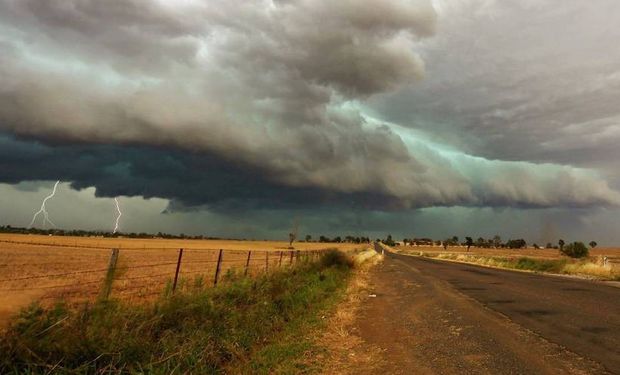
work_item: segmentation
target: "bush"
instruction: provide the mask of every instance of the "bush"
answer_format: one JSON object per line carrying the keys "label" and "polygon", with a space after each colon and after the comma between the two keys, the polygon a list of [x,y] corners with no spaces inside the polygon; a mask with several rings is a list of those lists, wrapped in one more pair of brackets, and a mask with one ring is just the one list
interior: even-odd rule
{"label": "bush", "polygon": [[525,248],[527,245],[526,241],[522,239],[518,239],[514,240],[510,239],[512,240],[507,241],[506,246],[507,247],[511,249],[518,249]]}
{"label": "bush", "polygon": [[321,265],[326,268],[329,267],[334,266],[342,268],[354,268],[354,263],[353,259],[348,256],[344,253],[338,250],[333,249],[325,252],[321,258]]}
{"label": "bush", "polygon": [[588,248],[581,242],[573,242],[573,243],[566,245],[560,250],[562,254],[574,258],[580,258],[588,256],[589,252]]}

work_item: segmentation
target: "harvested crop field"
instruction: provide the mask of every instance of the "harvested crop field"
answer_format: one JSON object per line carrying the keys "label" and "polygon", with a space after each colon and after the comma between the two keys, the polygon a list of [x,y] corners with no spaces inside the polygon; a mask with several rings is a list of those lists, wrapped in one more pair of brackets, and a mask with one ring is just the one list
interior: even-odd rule
{"label": "harvested crop field", "polygon": [[[393,250],[405,252],[420,252],[441,254],[442,253],[479,255],[488,256],[500,256],[515,257],[524,256],[538,258],[558,258],[562,256],[557,249],[540,249],[528,248],[524,249],[490,248],[483,248],[471,247],[468,253],[466,246],[454,246],[450,247],[446,250],[440,246],[396,246]],[[614,248],[598,247],[590,250],[590,256],[596,257],[601,256],[606,256],[612,258],[620,258],[620,248]]]}
{"label": "harvested crop field", "polygon": [[412,255],[477,264],[495,267],[526,270],[575,275],[590,277],[606,280],[620,280],[620,248],[599,248],[591,249],[588,257],[576,259],[561,255],[558,249],[536,249],[532,248],[522,249],[507,249],[471,248],[469,252],[463,247],[454,246],[445,250],[441,247],[432,247],[401,246],[395,247],[395,251],[407,255]]}
{"label": "harvested crop field", "polygon": [[229,269],[254,274],[279,267],[287,267],[303,260],[314,252],[330,248],[338,248],[349,252],[364,245],[349,244],[295,243],[292,251],[287,242],[269,241],[200,240],[137,239],[16,235],[0,234],[0,323],[27,305],[37,300],[48,305],[60,299],[72,304],[95,300],[102,290],[113,248],[120,249],[111,292],[111,296],[138,303],[150,300],[170,289],[174,279],[179,259],[179,249],[183,249],[179,270],[178,289],[183,290],[213,285],[221,249],[219,280],[225,277]]}

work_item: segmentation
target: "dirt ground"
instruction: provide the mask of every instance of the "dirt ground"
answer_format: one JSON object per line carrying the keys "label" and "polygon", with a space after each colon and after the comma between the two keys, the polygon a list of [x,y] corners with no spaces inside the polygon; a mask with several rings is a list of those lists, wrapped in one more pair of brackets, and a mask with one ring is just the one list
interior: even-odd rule
{"label": "dirt ground", "polygon": [[239,272],[245,272],[249,251],[251,251],[247,273],[254,274],[279,267],[287,267],[304,257],[302,252],[336,247],[348,252],[360,246],[352,244],[296,243],[291,251],[288,242],[262,241],[185,240],[72,237],[0,234],[0,324],[21,309],[36,300],[48,305],[59,299],[76,304],[81,302],[94,300],[100,293],[109,263],[112,248],[120,248],[116,274],[111,293],[113,297],[136,302],[147,301],[161,294],[174,278],[180,248],[184,248],[181,263],[178,289],[187,289],[213,285],[219,251],[223,248],[219,276],[224,279],[228,270],[235,269]]}

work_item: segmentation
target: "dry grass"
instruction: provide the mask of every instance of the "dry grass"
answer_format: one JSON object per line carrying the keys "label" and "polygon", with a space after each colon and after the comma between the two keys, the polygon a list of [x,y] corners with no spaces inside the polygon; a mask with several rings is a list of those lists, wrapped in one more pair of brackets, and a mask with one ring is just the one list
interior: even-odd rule
{"label": "dry grass", "polygon": [[355,255],[356,269],[347,289],[345,300],[339,304],[335,312],[328,319],[327,328],[321,332],[316,340],[319,346],[325,348],[325,353],[312,359],[320,363],[320,367],[325,374],[348,374],[371,373],[380,363],[378,356],[379,350],[368,348],[361,338],[352,332],[351,328],[354,324],[359,307],[368,292],[369,271],[373,266],[382,261],[383,257],[371,249]]}
{"label": "dry grass", "polygon": [[598,263],[585,262],[583,263],[569,263],[565,265],[564,269],[564,273],[569,274],[584,275],[593,276],[598,278],[607,279],[615,279],[620,276],[620,272],[616,272],[609,264],[605,266]]}
{"label": "dry grass", "polygon": [[471,253],[462,253],[414,251],[400,250],[404,254],[416,255],[434,258],[493,267],[525,270],[560,274],[575,275],[606,280],[617,280],[620,276],[620,270],[612,263],[603,264],[601,256],[593,256],[583,259],[573,259],[561,256],[560,255],[543,257],[524,256],[517,250],[507,251],[501,256],[487,255],[473,252]]}
{"label": "dry grass", "polygon": [[[96,299],[103,282],[112,248],[120,248],[118,268],[112,291],[113,297],[136,302],[147,301],[158,296],[174,276],[179,248],[184,248],[181,270],[180,289],[212,284],[219,250],[224,248],[221,270],[221,275],[234,268],[243,270],[247,257],[247,250],[253,250],[249,273],[265,272],[266,264],[270,268],[291,264],[291,252],[288,248],[288,242],[266,241],[182,240],[72,237],[0,234],[0,323],[6,321],[8,317],[35,300],[40,300],[45,304],[61,298],[72,304]],[[351,244],[294,243],[295,250],[307,251],[336,247],[345,251],[350,251],[360,246]]]}
{"label": "dry grass", "polygon": [[[403,251],[406,252],[423,252],[431,254],[439,254],[443,253],[476,255],[493,256],[523,256],[539,258],[560,258],[561,256],[558,249],[535,249],[531,248],[523,249],[505,249],[483,248],[471,247],[469,253],[466,247],[456,246],[450,247],[446,250],[439,246],[398,246],[393,248],[394,251],[399,252]],[[594,257],[605,256],[616,258],[620,258],[620,248],[612,247],[598,247],[590,250],[590,255]]]}

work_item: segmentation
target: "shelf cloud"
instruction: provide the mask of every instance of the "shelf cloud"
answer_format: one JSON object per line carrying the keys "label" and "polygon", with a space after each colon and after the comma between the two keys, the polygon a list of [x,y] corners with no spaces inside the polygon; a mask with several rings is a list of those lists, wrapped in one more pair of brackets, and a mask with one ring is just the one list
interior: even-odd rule
{"label": "shelf cloud", "polygon": [[[531,146],[532,139],[519,133],[518,123],[534,128],[540,117],[552,122],[552,113],[533,117],[542,111],[529,101],[489,101],[466,73],[455,73],[473,63],[453,57],[461,48],[451,49],[456,26],[467,32],[468,26],[456,16],[451,24],[441,20],[452,12],[476,10],[478,17],[503,17],[501,5],[488,5],[492,10],[468,1],[469,8],[455,10],[453,2],[386,0],[380,2],[299,0],[244,1],[98,0],[0,1],[0,182],[57,179],[71,181],[74,188],[96,187],[100,196],[128,195],[171,199],[175,208],[186,210],[204,205],[212,207],[245,207],[356,206],[376,210],[393,210],[438,206],[513,207],[591,207],[620,205],[620,194],[605,178],[607,170],[558,156],[558,144],[570,145],[576,131],[556,142],[545,138],[547,154]],[[533,158],[504,138],[494,143],[483,135],[505,133],[528,146]],[[508,78],[498,83],[480,73],[479,81],[494,88],[522,84]],[[589,119],[584,108],[573,110],[579,120]],[[493,36],[481,35],[481,40],[501,44]],[[560,98],[552,104],[565,109]]]}

